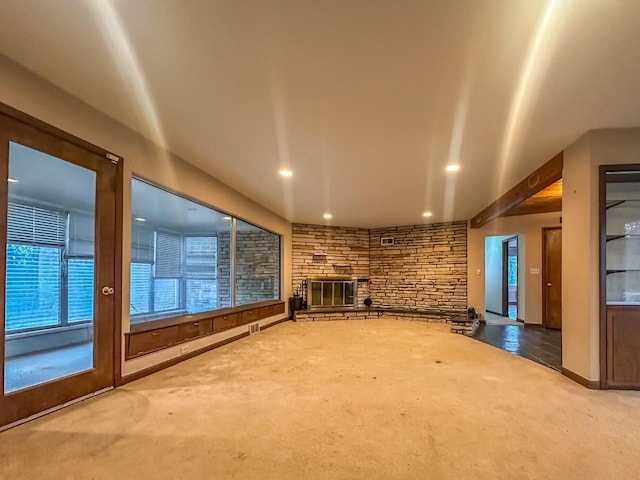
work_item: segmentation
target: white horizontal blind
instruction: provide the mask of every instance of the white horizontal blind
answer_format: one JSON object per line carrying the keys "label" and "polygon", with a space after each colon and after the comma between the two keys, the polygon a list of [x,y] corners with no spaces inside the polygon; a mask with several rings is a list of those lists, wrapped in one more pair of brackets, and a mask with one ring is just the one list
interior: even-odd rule
{"label": "white horizontal blind", "polygon": [[162,232],[156,232],[156,247],[155,270],[155,278],[176,278],[181,276],[181,259],[182,255],[181,236]]}
{"label": "white horizontal blind", "polygon": [[33,206],[9,202],[8,206],[7,231],[7,243],[24,243],[44,245],[61,246],[65,246],[66,220],[68,215],[64,212],[40,208]]}
{"label": "white horizontal blind", "polygon": [[131,263],[153,263],[154,259],[154,230],[140,226],[133,223],[131,235],[132,236],[131,249]]}
{"label": "white horizontal blind", "polygon": [[8,244],[7,249],[6,295],[6,331],[11,332],[21,330],[58,325],[60,321],[61,275],[61,247],[47,247],[18,244]]}

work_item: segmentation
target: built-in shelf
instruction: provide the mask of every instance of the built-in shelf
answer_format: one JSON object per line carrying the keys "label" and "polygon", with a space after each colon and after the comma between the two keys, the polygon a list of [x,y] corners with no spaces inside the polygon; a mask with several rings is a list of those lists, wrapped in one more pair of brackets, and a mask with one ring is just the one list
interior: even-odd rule
{"label": "built-in shelf", "polygon": [[622,273],[631,272],[640,272],[640,269],[613,269],[611,270],[606,270],[606,275]]}

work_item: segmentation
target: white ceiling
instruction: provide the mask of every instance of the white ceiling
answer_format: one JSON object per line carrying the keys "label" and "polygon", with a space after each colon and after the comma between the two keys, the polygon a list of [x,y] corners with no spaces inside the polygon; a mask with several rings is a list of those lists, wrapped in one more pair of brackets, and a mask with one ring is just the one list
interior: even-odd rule
{"label": "white ceiling", "polygon": [[[3,0],[0,18],[0,52],[159,143],[292,222],[325,223],[321,215],[328,210],[334,215],[331,224],[368,227],[423,223],[422,210],[434,211],[430,221],[467,220],[590,128],[640,126],[640,3],[636,0],[425,0],[421,1],[337,0],[244,1],[180,0]],[[442,170],[449,160],[459,162],[463,169],[452,177]],[[279,167],[292,167],[295,176],[283,180],[276,173]]]}

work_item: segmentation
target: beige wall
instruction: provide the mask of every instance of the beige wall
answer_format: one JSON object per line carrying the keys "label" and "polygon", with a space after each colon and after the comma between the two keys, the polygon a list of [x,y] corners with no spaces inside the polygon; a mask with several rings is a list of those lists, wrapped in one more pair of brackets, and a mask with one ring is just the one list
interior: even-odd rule
{"label": "beige wall", "polygon": [[468,305],[476,308],[477,312],[485,313],[485,238],[489,236],[518,235],[519,249],[524,249],[524,263],[520,269],[519,276],[520,292],[519,299],[520,307],[519,318],[529,324],[542,324],[542,279],[541,274],[530,274],[530,268],[542,268],[542,227],[560,226],[560,213],[542,214],[497,218],[478,229],[468,229]]}
{"label": "beige wall", "polygon": [[600,351],[599,342],[599,165],[640,163],[640,128],[632,129],[598,130],[589,132],[568,147],[564,153],[563,180],[564,184],[563,203],[563,366],[587,379],[596,381],[600,379],[599,362]]}
{"label": "beige wall", "polygon": [[[119,123],[12,62],[0,55],[0,101],[123,157],[125,174],[124,211],[123,306],[123,331],[129,331],[129,289],[130,227],[131,220],[130,203],[130,177],[135,174],[177,192],[182,192],[199,201],[282,235],[283,239],[283,269],[282,274],[283,298],[288,298],[291,293],[291,224],[285,220],[181,159],[162,150]],[[169,349],[123,363],[123,374],[129,374],[181,354],[175,349]],[[218,341],[223,337],[219,334],[194,342],[193,349]],[[231,336],[239,332],[231,330],[224,335]]]}

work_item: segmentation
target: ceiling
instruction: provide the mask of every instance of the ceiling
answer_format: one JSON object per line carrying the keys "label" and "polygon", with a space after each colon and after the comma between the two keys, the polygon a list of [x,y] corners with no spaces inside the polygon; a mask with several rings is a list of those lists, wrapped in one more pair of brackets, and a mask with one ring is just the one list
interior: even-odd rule
{"label": "ceiling", "polygon": [[[100,110],[146,136],[290,221],[368,227],[468,219],[591,128],[640,126],[640,3],[636,0],[531,0],[315,1],[309,0],[228,2],[207,0],[56,0],[3,0],[0,18],[0,52]],[[443,172],[448,162],[460,163],[462,169],[453,175]],[[288,166],[295,174],[287,180],[278,176],[277,169]],[[329,223],[321,217],[327,211],[334,215]],[[434,215],[426,220],[421,213],[427,209]]]}

